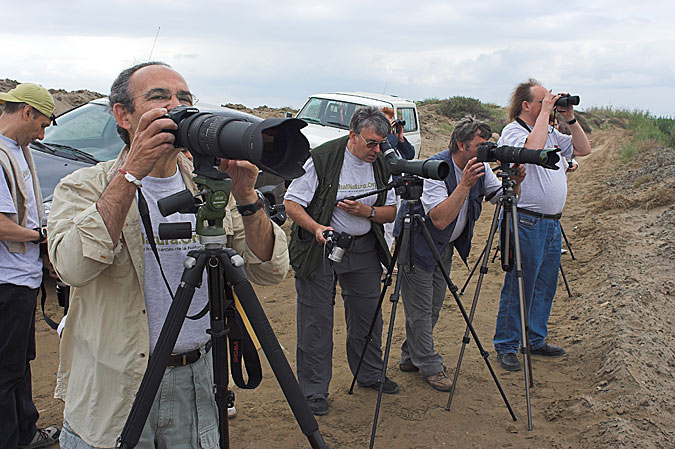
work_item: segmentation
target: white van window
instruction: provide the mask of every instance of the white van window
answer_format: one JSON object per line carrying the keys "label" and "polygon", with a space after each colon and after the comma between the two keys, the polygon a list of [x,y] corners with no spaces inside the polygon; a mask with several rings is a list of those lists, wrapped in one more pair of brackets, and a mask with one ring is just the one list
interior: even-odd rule
{"label": "white van window", "polygon": [[417,131],[417,126],[416,113],[414,108],[398,108],[397,113],[397,118],[405,121],[406,123],[404,127],[404,133],[407,132]]}
{"label": "white van window", "polygon": [[298,113],[297,118],[303,119],[309,123],[313,123],[345,129],[349,129],[349,124],[352,116],[355,110],[362,105],[349,102],[316,98],[311,98],[302,110]]}

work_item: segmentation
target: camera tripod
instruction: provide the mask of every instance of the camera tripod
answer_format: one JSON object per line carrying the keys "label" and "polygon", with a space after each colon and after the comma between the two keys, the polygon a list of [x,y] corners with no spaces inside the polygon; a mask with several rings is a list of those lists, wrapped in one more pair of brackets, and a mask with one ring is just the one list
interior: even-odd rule
{"label": "camera tripod", "polygon": [[[137,445],[173,349],[191,303],[196,288],[201,286],[204,269],[207,275],[208,307],[210,314],[210,329],[206,331],[211,335],[213,362],[214,395],[218,413],[218,427],[220,434],[220,448],[229,448],[229,433],[227,409],[231,394],[228,390],[228,363],[227,358],[228,338],[232,342],[237,312],[235,306],[235,294],[251,324],[298,424],[313,449],[327,448],[318,429],[318,425],[308,405],[260,303],[244,271],[244,259],[233,250],[225,247],[226,237],[222,223],[232,181],[198,176],[194,180],[206,200],[197,207],[193,203],[193,195],[187,190],[158,201],[160,212],[165,216],[177,211],[197,211],[196,231],[203,248],[189,252],[184,264],[185,268],[140,386],[117,445],[118,449],[131,449]],[[190,223],[171,223],[163,228],[169,230],[164,233],[160,223],[160,237],[185,238],[192,235]]]}
{"label": "camera tripod", "polygon": [[[504,272],[514,268],[517,280],[521,329],[521,353],[523,354],[526,400],[528,423],[528,430],[532,430],[532,420],[530,394],[530,388],[533,384],[528,332],[527,315],[524,298],[523,277],[517,214],[517,197],[513,190],[515,182],[511,177],[515,174],[515,169],[509,168],[501,168],[497,176],[502,179],[502,188],[503,192],[496,207],[487,241],[480,258],[482,262],[471,308],[471,320],[476,309],[483,278],[488,271],[487,267],[490,249],[498,226],[500,212],[503,208],[502,237],[501,245],[502,265]],[[469,328],[467,327],[463,340],[446,409],[450,409],[457,383],[465,348],[469,340]],[[512,254],[516,265],[508,266],[513,262],[509,261]],[[511,245],[511,237],[513,238],[513,249]]]}
{"label": "camera tripod", "polygon": [[[487,243],[473,267],[462,288],[458,294],[463,295],[464,292],[475,272],[477,268],[481,263],[482,259],[485,255],[488,250]],[[566,277],[565,272],[561,262],[559,269],[561,275],[569,297],[573,297],[573,295]],[[572,251],[571,246],[563,228],[562,223],[560,225],[561,233],[571,257],[574,262],[576,259]],[[499,248],[497,248],[492,258],[493,263],[499,253]],[[490,200],[486,197],[486,201]]]}
{"label": "camera tripod", "polygon": [[[348,393],[352,393],[369,342],[377,321],[387,289],[391,284],[392,272],[397,261],[400,273],[404,266],[399,255],[402,247],[408,250],[408,261],[411,271],[415,269],[413,259],[414,250],[413,245],[413,233],[415,228],[420,229],[432,253],[436,264],[440,268],[446,283],[456,302],[471,334],[486,365],[513,420],[517,419],[488,359],[489,354],[483,347],[471,322],[472,318],[467,313],[457,293],[457,288],[452,282],[448,274],[443,267],[440,255],[426,227],[424,217],[414,213],[414,207],[421,198],[424,180],[416,176],[406,175],[388,184],[385,188],[364,194],[358,197],[371,195],[390,188],[394,187],[403,200],[407,200],[408,210],[403,219],[403,228],[400,235],[397,239],[393,256],[384,281],[378,304],[371,322],[369,333],[364,339],[364,347]],[[395,318],[401,287],[401,277],[397,276],[394,291],[389,300],[393,304],[390,318],[381,374],[378,380],[379,388],[369,447],[373,449],[383,392],[383,388],[392,341]]]}

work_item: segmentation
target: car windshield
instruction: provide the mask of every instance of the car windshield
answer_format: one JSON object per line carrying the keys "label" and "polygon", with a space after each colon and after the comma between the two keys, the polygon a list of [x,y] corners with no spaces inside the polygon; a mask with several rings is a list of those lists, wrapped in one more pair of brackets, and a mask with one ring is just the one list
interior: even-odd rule
{"label": "car windshield", "polygon": [[313,123],[345,129],[349,129],[349,122],[355,110],[364,105],[342,101],[317,98],[312,97],[298,114],[297,118],[303,119],[309,123]]}
{"label": "car windshield", "polygon": [[51,126],[46,129],[43,141],[46,144],[55,144],[61,146],[71,147],[87,153],[99,161],[105,161],[117,157],[124,145],[116,130],[116,123],[113,116],[108,111],[105,105],[89,103],[63,114],[57,118],[57,126]]}

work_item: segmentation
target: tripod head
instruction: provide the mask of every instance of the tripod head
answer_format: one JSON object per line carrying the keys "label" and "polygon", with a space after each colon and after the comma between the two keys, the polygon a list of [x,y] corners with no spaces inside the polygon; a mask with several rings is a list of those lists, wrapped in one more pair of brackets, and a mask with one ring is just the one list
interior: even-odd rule
{"label": "tripod head", "polygon": [[[198,195],[194,195],[188,189],[158,200],[158,207],[161,214],[165,217],[176,212],[185,213],[192,213],[196,215],[196,232],[202,243],[217,243],[224,244],[226,239],[223,221],[228,203],[232,185],[232,181],[226,173],[217,172],[206,175],[197,174],[193,179],[199,191]],[[193,235],[190,222],[159,224],[159,235],[161,239],[189,239]]]}

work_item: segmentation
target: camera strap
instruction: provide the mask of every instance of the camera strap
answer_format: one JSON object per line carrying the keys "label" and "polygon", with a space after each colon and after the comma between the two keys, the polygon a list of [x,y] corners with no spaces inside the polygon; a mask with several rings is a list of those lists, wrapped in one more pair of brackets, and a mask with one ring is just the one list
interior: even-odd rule
{"label": "camera strap", "polygon": [[54,330],[57,330],[59,324],[55,322],[45,313],[45,304],[47,295],[46,292],[45,284],[43,279],[41,284],[39,288],[41,293],[41,305],[43,317],[44,321]]}
{"label": "camera strap", "polygon": [[166,277],[160,261],[152,228],[149,210],[147,202],[140,188],[137,189],[138,195],[138,204],[139,214],[143,223],[146,235],[154,255],[159,266],[162,277],[169,292],[170,297],[173,301],[174,296],[169,283]]}
{"label": "camera strap", "polygon": [[529,134],[532,130],[520,117],[518,117],[515,119],[518,124],[519,124],[528,131]]}
{"label": "camera strap", "polygon": [[[262,370],[256,346],[252,339],[250,332],[252,332],[250,325],[246,325],[248,320],[239,302],[232,291],[228,289],[230,293],[226,292],[226,297],[233,302],[233,306],[228,308],[226,312],[228,331],[227,337],[229,344],[230,366],[230,371],[233,380],[237,386],[243,389],[255,389],[260,383],[262,379]],[[244,380],[242,368],[242,361],[248,378],[248,382]]]}

